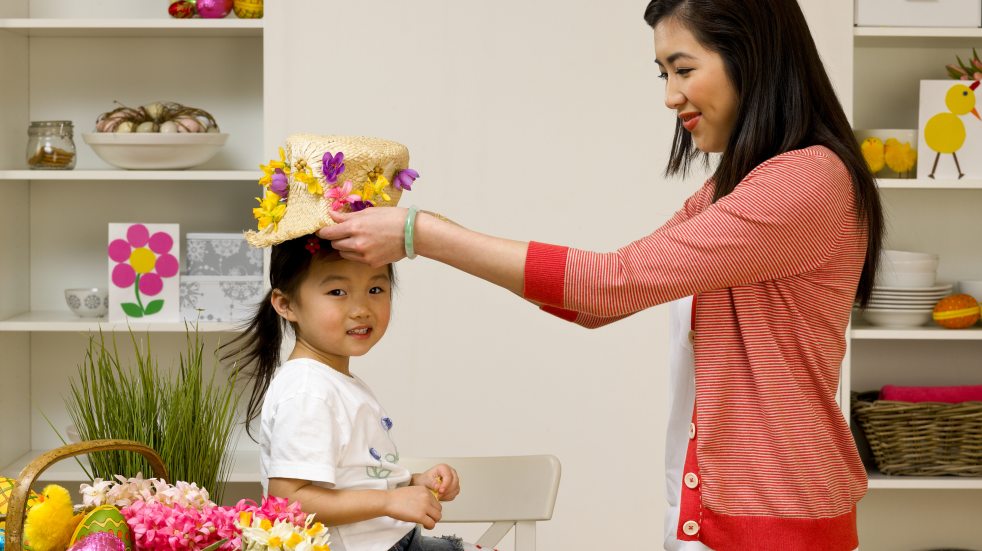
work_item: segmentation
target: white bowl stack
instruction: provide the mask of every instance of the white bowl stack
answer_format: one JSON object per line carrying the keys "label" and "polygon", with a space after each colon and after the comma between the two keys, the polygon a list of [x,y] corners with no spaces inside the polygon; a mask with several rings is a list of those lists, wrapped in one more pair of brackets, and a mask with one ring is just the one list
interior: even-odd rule
{"label": "white bowl stack", "polygon": [[863,318],[872,325],[888,327],[914,327],[923,325],[930,321],[934,305],[940,300],[951,293],[952,284],[937,284],[938,254],[892,250],[883,250],[880,255],[879,266],[875,279],[871,297],[867,309],[863,311]]}

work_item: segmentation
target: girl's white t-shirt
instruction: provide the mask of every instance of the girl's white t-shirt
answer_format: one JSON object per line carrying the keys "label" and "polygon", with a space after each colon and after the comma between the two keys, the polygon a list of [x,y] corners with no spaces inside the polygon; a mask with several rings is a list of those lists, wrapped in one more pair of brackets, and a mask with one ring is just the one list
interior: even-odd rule
{"label": "girl's white t-shirt", "polygon": [[[399,464],[399,452],[392,438],[393,423],[367,385],[359,378],[342,374],[322,363],[309,359],[296,359],[285,362],[278,368],[265,396],[261,414],[259,438],[260,448],[260,472],[264,495],[268,492],[268,478],[290,478],[306,480],[324,488],[389,490],[409,483],[412,474]],[[414,528],[414,524],[387,517],[379,517],[369,520],[330,528],[331,547],[333,551],[386,551]]]}
{"label": "girl's white t-shirt", "polygon": [[692,297],[687,297],[670,303],[669,387],[668,398],[669,409],[665,464],[668,507],[665,519],[665,533],[664,548],[668,551],[713,551],[699,541],[681,541],[676,538],[679,519],[683,471],[695,398],[694,355],[690,341]]}

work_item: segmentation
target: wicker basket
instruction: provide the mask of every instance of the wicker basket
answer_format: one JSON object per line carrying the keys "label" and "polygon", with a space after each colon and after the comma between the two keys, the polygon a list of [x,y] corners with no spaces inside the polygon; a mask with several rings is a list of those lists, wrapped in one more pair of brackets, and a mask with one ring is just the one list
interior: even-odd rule
{"label": "wicker basket", "polygon": [[861,395],[854,394],[852,398],[852,411],[867,439],[879,471],[888,475],[937,476],[941,475],[982,476],[982,401],[955,403],[923,402],[918,403],[876,400],[876,393],[866,393]]}
{"label": "wicker basket", "polygon": [[91,440],[56,448],[36,458],[21,471],[11,495],[6,516],[6,538],[5,547],[6,551],[23,551],[23,530],[26,514],[25,507],[29,493],[34,482],[48,467],[60,460],[75,456],[104,451],[131,451],[139,453],[149,461],[155,477],[167,480],[167,470],[158,454],[151,448],[137,442],[125,440]]}

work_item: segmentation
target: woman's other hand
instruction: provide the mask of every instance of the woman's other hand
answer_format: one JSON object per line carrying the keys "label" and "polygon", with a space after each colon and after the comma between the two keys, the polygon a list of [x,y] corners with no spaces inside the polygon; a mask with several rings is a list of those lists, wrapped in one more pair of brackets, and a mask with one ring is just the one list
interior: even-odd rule
{"label": "woman's other hand", "polygon": [[374,207],[351,213],[330,212],[330,216],[337,224],[322,228],[317,232],[320,237],[331,241],[333,248],[339,251],[343,258],[368,264],[377,267],[395,262],[405,257],[404,233],[407,209],[395,207]]}

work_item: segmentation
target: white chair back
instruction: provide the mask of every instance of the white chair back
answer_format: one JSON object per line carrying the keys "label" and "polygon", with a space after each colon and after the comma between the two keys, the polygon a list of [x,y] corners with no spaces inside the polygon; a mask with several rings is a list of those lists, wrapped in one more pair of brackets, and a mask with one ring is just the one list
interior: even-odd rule
{"label": "white chair back", "polygon": [[491,526],[475,543],[485,548],[496,545],[515,527],[515,551],[536,551],[536,522],[551,519],[555,505],[561,473],[560,461],[553,455],[536,455],[531,456],[413,458],[401,458],[400,463],[413,472],[422,472],[439,463],[449,464],[457,470],[461,484],[461,492],[454,501],[443,503],[443,522],[475,523],[490,522]]}

